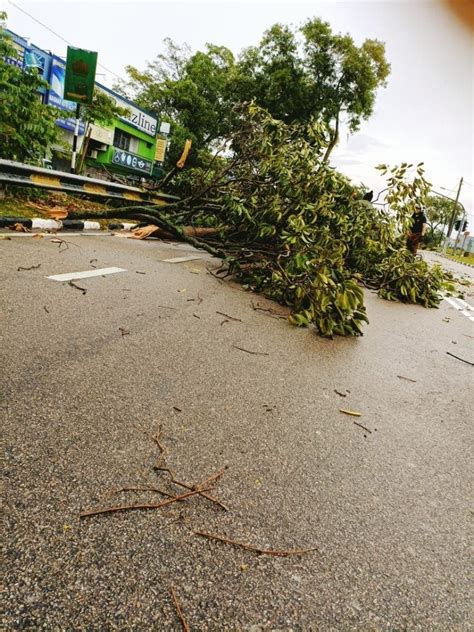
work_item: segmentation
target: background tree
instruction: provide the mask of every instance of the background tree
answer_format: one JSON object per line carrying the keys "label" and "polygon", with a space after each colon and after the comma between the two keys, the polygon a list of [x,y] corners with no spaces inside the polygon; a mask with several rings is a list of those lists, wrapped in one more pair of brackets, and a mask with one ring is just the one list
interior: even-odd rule
{"label": "background tree", "polygon": [[323,159],[327,161],[339,138],[341,123],[345,122],[351,133],[357,131],[363,119],[368,119],[373,111],[377,89],[385,84],[391,68],[386,60],[384,43],[368,38],[359,48],[349,35],[334,34],[327,22],[317,18],[308,21],[294,33],[287,27],[277,24],[267,31],[258,46],[249,48],[243,53],[240,64],[243,75],[249,75],[252,79],[242,84],[245,98],[254,97],[258,105],[266,109],[274,116],[287,122],[298,121],[309,121],[311,117],[321,117],[331,130],[330,140]]}
{"label": "background tree", "polygon": [[[48,86],[38,75],[35,69],[22,69],[6,61],[7,58],[17,58],[17,53],[4,29],[0,27],[0,154],[1,158],[36,164],[40,164],[47,155],[49,146],[58,143],[60,136],[59,129],[55,123],[60,114],[56,109],[48,105],[44,105],[38,98],[38,91]],[[6,14],[0,12],[0,20],[6,20]]]}
{"label": "background tree", "polygon": [[210,150],[217,141],[221,142],[231,136],[236,121],[232,112],[238,104],[254,101],[258,106],[268,111],[272,117],[287,123],[307,123],[314,118],[323,120],[330,130],[329,141],[323,159],[327,161],[339,138],[341,124],[345,123],[351,133],[357,130],[362,120],[369,118],[373,111],[377,89],[385,84],[390,68],[386,60],[384,43],[367,39],[359,48],[350,36],[333,34],[329,24],[319,19],[312,19],[294,32],[287,26],[276,24],[267,31],[258,45],[245,49],[236,61],[231,51],[224,47],[207,44],[205,51],[192,54],[188,47],[181,47],[166,39],[167,50],[142,72],[133,67],[127,67],[131,81],[116,86],[144,107],[153,111],[161,118],[173,122],[171,161],[176,162],[184,137],[193,139],[194,152],[189,162],[191,166],[200,163],[196,150]]}
{"label": "background tree", "polygon": [[233,54],[227,48],[208,44],[205,51],[192,54],[187,46],[180,47],[168,38],[165,42],[167,49],[166,53],[161,55],[142,72],[131,66],[126,67],[131,80],[127,83],[119,83],[115,87],[123,93],[134,98],[139,105],[153,112],[162,120],[172,122],[172,133],[168,158],[173,165],[179,157],[186,138],[193,140],[193,149],[188,160],[189,166],[199,163],[198,152],[212,147],[213,143],[229,134],[232,109],[231,86],[235,72],[235,63]]}
{"label": "background tree", "polygon": [[[437,246],[441,243],[443,236],[443,227],[448,225],[452,216],[454,204],[453,200],[436,195],[429,195],[426,201],[425,214],[428,221],[429,229],[427,242]],[[458,202],[459,211],[456,214],[454,221],[462,219],[462,210]]]}

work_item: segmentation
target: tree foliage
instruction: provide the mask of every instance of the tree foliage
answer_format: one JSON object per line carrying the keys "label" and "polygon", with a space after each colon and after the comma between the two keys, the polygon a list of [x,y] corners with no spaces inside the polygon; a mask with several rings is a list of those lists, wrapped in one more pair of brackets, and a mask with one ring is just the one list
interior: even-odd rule
{"label": "tree foliage", "polygon": [[[55,123],[59,113],[56,109],[42,103],[37,92],[48,85],[38,75],[35,69],[22,69],[6,61],[7,58],[17,58],[17,53],[10,39],[0,25],[0,154],[1,158],[36,164],[41,164],[41,160],[46,156],[50,146],[58,142],[59,136],[59,130]],[[6,18],[6,14],[0,14],[0,20]]]}

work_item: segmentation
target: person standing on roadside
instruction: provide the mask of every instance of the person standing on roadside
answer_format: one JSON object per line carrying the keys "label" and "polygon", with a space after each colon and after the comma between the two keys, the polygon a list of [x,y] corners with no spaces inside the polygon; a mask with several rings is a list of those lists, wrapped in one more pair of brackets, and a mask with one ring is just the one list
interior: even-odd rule
{"label": "person standing on roadside", "polygon": [[421,206],[417,206],[411,218],[411,225],[407,237],[407,249],[414,255],[416,255],[418,247],[424,236],[428,227],[427,219]]}

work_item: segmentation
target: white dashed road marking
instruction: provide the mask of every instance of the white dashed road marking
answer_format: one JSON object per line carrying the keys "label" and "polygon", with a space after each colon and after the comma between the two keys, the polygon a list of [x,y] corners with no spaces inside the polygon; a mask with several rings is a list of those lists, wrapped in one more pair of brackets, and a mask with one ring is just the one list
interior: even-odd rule
{"label": "white dashed road marking", "polygon": [[115,267],[109,267],[109,268],[89,270],[81,272],[76,272],[56,275],[52,275],[45,278],[57,281],[65,281],[81,279],[99,276],[121,272],[125,272],[126,270],[121,268]]}
{"label": "white dashed road marking", "polygon": [[474,307],[472,306],[462,299],[451,297],[446,297],[445,295],[444,299],[453,307],[462,314],[468,318],[472,321],[474,321]]}

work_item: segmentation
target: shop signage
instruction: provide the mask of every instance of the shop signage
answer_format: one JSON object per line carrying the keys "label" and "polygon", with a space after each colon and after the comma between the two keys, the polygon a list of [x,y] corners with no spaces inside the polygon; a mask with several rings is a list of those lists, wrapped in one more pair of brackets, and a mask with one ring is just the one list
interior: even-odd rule
{"label": "shop signage", "polygon": [[153,163],[138,156],[120,149],[114,149],[112,160],[112,163],[118,166],[138,171],[142,173],[151,174]]}
{"label": "shop signage", "polygon": [[151,115],[146,113],[118,95],[100,86],[98,87],[108,96],[113,99],[118,106],[127,110],[128,110],[127,114],[121,117],[121,120],[133,126],[143,132],[154,138],[156,136],[157,126],[157,119]]}

